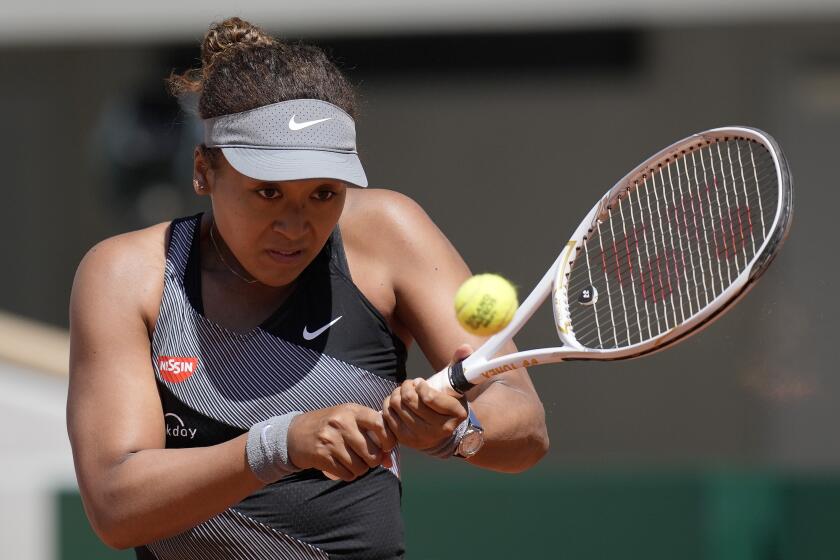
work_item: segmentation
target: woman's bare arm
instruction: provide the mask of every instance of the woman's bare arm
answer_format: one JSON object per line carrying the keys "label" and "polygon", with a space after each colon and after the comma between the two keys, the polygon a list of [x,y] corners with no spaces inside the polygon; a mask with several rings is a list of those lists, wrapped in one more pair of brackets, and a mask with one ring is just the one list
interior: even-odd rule
{"label": "woman's bare arm", "polygon": [[71,297],[71,355],[67,421],[81,493],[88,517],[100,538],[114,548],[126,548],[175,534],[218,513],[263,485],[250,471],[245,456],[246,434],[216,446],[185,449],[165,449],[164,417],[151,364],[145,302],[160,300],[163,272],[162,231],[147,230],[106,240],[92,249],[79,266]]}
{"label": "woman's bare arm", "polygon": [[[264,485],[252,472],[246,458],[247,433],[214,446],[165,450],[165,424],[150,357],[150,329],[162,296],[164,228],[159,227],[107,240],[90,251],[78,269],[71,298],[71,370],[68,403],[68,427],[80,489],[87,514],[99,538],[114,548],[128,548],[177,534],[221,512]],[[336,478],[351,481],[376,465],[390,462],[388,453],[394,444],[378,413],[358,404],[350,403],[304,413],[293,420],[288,432],[289,458],[295,466],[332,472]],[[384,450],[369,446],[364,434],[373,431]]]}
{"label": "woman's bare arm", "polygon": [[[460,284],[470,276],[470,271],[457,251],[421,208],[407,197],[391,192],[382,205],[380,249],[392,264],[393,289],[396,296],[396,315],[413,335],[436,372],[448,364],[458,347],[465,343],[477,349],[485,339],[468,334],[459,326],[453,311],[454,296]],[[481,451],[469,460],[473,463],[490,469],[512,472],[524,470],[537,462],[547,451],[549,445],[543,407],[525,370],[519,369],[497,376],[491,381],[471,390],[467,396],[485,430],[485,444]],[[512,344],[502,352],[515,351]]]}

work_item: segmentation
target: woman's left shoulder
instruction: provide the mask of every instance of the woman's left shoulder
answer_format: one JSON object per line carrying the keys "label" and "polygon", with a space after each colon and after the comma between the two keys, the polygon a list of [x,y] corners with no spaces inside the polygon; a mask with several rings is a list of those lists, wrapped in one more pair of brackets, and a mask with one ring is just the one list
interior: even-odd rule
{"label": "woman's left shoulder", "polygon": [[409,294],[423,292],[424,288],[450,290],[453,295],[458,286],[469,276],[469,270],[455,247],[418,203],[407,196],[393,191],[378,189],[353,193],[348,209],[346,223],[341,224],[345,245],[358,262],[365,262],[365,271],[390,287],[393,293]]}
{"label": "woman's left shoulder", "polygon": [[[345,208],[348,212],[348,244],[351,263],[365,263],[354,276],[370,294],[380,295],[392,324],[402,329],[404,340],[415,339],[434,367],[439,370],[449,360],[454,350],[453,341],[464,341],[464,333],[454,317],[451,303],[459,286],[469,277],[470,271],[459,253],[419,204],[407,196],[387,189],[351,193],[354,198]],[[474,343],[476,339],[467,338],[467,342]]]}
{"label": "woman's left shoulder", "polygon": [[392,189],[354,189],[348,198],[341,222],[342,231],[345,235],[363,240],[365,245],[378,251],[384,249],[407,249],[406,245],[421,243],[430,236],[443,236],[440,231],[426,212],[418,203],[408,196]]}
{"label": "woman's left shoulder", "polygon": [[346,215],[356,221],[376,220],[387,226],[397,226],[406,219],[429,219],[422,207],[415,201],[407,195],[393,190],[377,188],[365,188],[348,191],[349,196],[345,210]]}

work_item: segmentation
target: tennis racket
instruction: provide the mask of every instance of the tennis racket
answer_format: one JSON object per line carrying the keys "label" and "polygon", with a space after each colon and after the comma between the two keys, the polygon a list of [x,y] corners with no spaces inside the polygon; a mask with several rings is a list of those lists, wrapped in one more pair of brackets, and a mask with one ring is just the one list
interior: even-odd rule
{"label": "tennis racket", "polygon": [[[704,328],[723,313],[752,287],[778,252],[788,232],[792,216],[792,180],[785,157],[775,140],[759,129],[727,126],[692,135],[666,148],[640,164],[608,191],[584,218],[547,272],[517,311],[507,327],[489,339],[469,357],[438,372],[427,381],[435,388],[457,396],[483,381],[501,373],[523,367],[574,360],[613,360],[634,358],[667,348]],[[497,352],[516,335],[551,293],[555,323],[562,346],[529,350],[496,357]]]}

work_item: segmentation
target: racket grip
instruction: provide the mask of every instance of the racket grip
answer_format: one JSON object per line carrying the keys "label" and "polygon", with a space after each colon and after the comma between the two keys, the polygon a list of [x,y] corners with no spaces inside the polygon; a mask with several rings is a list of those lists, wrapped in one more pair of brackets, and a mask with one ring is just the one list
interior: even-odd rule
{"label": "racket grip", "polygon": [[429,378],[427,381],[434,389],[445,392],[453,396],[460,397],[468,390],[475,385],[468,381],[464,375],[463,360],[460,360],[446,367]]}

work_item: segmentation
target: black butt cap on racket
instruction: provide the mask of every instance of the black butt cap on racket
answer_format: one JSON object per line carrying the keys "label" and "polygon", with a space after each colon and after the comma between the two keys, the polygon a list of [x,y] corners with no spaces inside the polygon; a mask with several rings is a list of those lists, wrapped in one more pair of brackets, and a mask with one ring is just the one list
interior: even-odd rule
{"label": "black butt cap on racket", "polygon": [[454,390],[461,394],[463,394],[475,385],[467,380],[464,374],[463,364],[463,360],[459,360],[451,365],[448,369],[448,375],[450,384]]}

